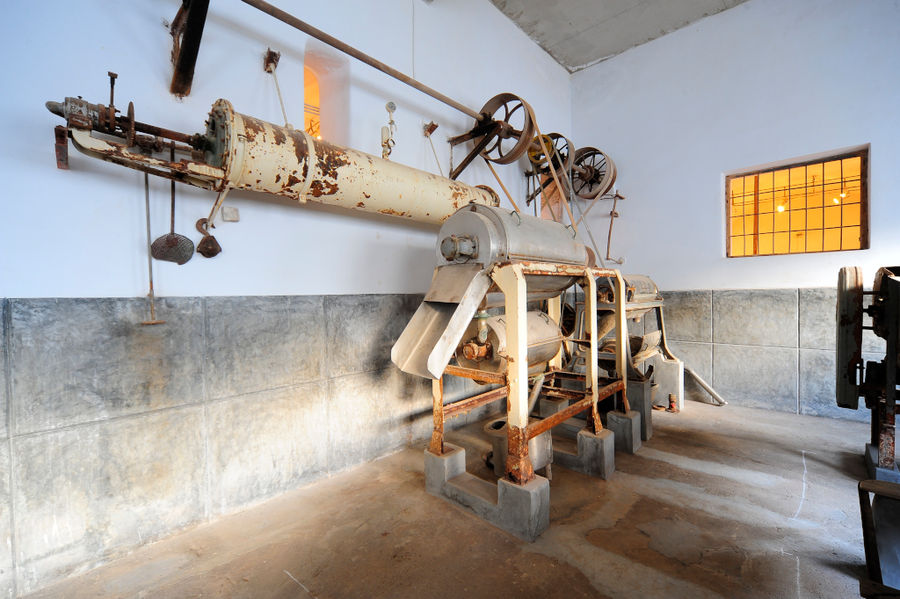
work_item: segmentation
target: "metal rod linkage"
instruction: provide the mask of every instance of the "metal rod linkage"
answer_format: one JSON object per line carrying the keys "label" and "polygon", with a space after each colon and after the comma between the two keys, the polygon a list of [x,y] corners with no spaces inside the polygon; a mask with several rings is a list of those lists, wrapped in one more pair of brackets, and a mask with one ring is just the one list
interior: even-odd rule
{"label": "metal rod linkage", "polygon": [[347,54],[416,89],[471,117],[477,121],[482,119],[482,115],[427,86],[360,51],[288,13],[262,0],[241,0],[245,3]]}

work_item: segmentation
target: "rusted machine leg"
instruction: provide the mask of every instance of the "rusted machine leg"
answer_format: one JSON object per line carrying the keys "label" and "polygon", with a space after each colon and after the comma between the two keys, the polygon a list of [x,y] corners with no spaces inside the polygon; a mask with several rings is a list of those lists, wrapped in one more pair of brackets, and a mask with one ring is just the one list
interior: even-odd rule
{"label": "rusted machine leg", "polygon": [[[558,325],[561,325],[562,303],[562,297],[560,296],[548,299],[548,308],[547,312],[549,317]],[[562,361],[564,350],[564,346],[560,345],[560,351],[550,360],[549,365],[551,368],[560,369],[562,368]]]}
{"label": "rusted machine leg", "polygon": [[508,361],[507,384],[509,389],[507,418],[508,452],[506,467],[507,478],[521,486],[534,478],[533,466],[528,455],[528,439],[527,435],[528,417],[527,311],[527,299],[525,278],[521,264],[499,266],[493,273],[494,280],[504,294],[505,304]]}
{"label": "rusted machine leg", "polygon": [[187,0],[183,6],[188,11],[178,53],[174,60],[175,68],[170,87],[170,92],[179,96],[189,95],[191,88],[193,76],[209,5],[209,0]]}
{"label": "rusted machine leg", "polygon": [[[629,346],[630,342],[627,331],[627,321],[625,304],[626,302],[626,292],[624,279],[618,271],[616,271],[615,292],[616,343],[616,371],[618,376],[625,382],[627,375],[627,366]],[[627,383],[621,392],[622,404],[622,409],[626,414],[630,409],[626,391]]]}
{"label": "rusted machine leg", "polygon": [[444,395],[443,390],[443,378],[432,380],[433,408],[433,420],[434,426],[431,439],[429,446],[429,451],[436,455],[443,455],[444,420],[443,399]]}
{"label": "rusted machine leg", "polygon": [[69,169],[68,160],[68,129],[64,126],[55,126],[55,150],[58,169]]}
{"label": "rusted machine leg", "polygon": [[598,361],[599,345],[597,319],[597,291],[596,280],[591,272],[583,280],[585,299],[585,310],[584,315],[586,326],[586,330],[589,340],[589,350],[586,365],[585,391],[590,393],[592,400],[592,405],[589,420],[590,431],[596,434],[604,428],[599,416],[598,399]]}
{"label": "rusted machine leg", "polygon": [[883,403],[879,403],[877,408],[880,413],[879,421],[880,425],[879,429],[878,448],[878,466],[882,468],[893,469],[895,466],[895,411],[894,406]]}

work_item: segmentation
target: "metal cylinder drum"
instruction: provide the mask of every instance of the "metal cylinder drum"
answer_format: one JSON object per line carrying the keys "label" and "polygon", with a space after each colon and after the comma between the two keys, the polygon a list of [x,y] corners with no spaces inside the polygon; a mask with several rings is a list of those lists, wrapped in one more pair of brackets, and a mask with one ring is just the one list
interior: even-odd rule
{"label": "metal cylinder drum", "polygon": [[[474,204],[459,210],[444,222],[438,234],[436,253],[438,266],[458,264],[479,263],[486,267],[492,264],[506,262],[541,262],[577,265],[593,265],[593,256],[585,246],[578,242],[572,229],[560,223],[542,219],[497,207]],[[526,277],[529,293],[552,295],[565,289],[575,282],[575,278],[566,276]]]}
{"label": "metal cylinder drum", "polygon": [[[456,359],[460,366],[493,372],[507,372],[506,349],[506,315],[500,315],[474,319],[465,332],[456,350]],[[556,355],[561,347],[562,337],[559,327],[547,314],[539,311],[528,311],[527,316],[528,362],[530,370],[540,371],[546,363]]]}
{"label": "metal cylinder drum", "polygon": [[421,222],[441,223],[457,210],[471,203],[497,206],[500,198],[488,187],[475,187],[312,137],[304,131],[286,128],[235,112],[230,102],[220,98],[212,107],[207,125],[208,148],[205,159],[211,165],[225,170],[225,186],[288,197],[302,202],[311,201],[353,209],[401,217]]}

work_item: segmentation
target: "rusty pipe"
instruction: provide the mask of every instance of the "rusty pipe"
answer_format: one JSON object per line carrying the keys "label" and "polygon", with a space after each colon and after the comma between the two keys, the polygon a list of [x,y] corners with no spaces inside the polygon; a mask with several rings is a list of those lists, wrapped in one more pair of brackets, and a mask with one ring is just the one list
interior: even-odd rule
{"label": "rusty pipe", "polygon": [[495,206],[499,204],[499,197],[489,188],[471,186],[359,151],[343,147],[315,138],[304,131],[279,126],[235,112],[228,100],[219,100],[213,105],[208,122],[207,137],[210,147],[206,154],[206,163],[224,170],[223,186],[274,194],[304,202],[308,200],[341,207],[401,217],[422,222],[440,223],[463,206],[473,203]]}
{"label": "rusty pipe", "polygon": [[475,111],[425,85],[397,70],[314,27],[294,16],[262,0],[241,0],[245,3],[327,44],[420,91],[445,104],[469,116],[477,121],[482,119],[482,115]]}

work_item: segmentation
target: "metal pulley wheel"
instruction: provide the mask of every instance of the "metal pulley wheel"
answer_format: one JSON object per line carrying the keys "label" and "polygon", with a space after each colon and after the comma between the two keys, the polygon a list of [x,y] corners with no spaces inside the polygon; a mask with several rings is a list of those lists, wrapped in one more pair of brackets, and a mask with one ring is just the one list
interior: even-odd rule
{"label": "metal pulley wheel", "polygon": [[[547,172],[550,164],[557,173],[568,173],[574,163],[573,147],[569,139],[558,133],[550,133],[542,136],[544,142],[543,147],[538,137],[534,138],[529,147],[528,152],[529,160],[539,172]],[[544,145],[551,154],[550,160],[545,154]]]}
{"label": "metal pulley wheel", "polygon": [[573,173],[573,183],[574,193],[579,197],[585,199],[593,199],[610,191],[615,181],[616,175],[616,166],[610,157],[598,149],[591,147],[579,148],[574,154]]}
{"label": "metal pulley wheel", "polygon": [[500,125],[496,138],[482,151],[482,155],[488,160],[500,164],[508,164],[513,162],[523,155],[534,137],[534,125],[531,107],[521,98],[511,93],[501,93],[489,100],[479,112]]}
{"label": "metal pulley wheel", "polygon": [[837,285],[836,324],[837,335],[836,342],[836,400],[839,407],[857,410],[859,400],[858,377],[862,367],[862,358],[861,354],[862,340],[863,290],[861,267],[845,267],[840,270]]}

